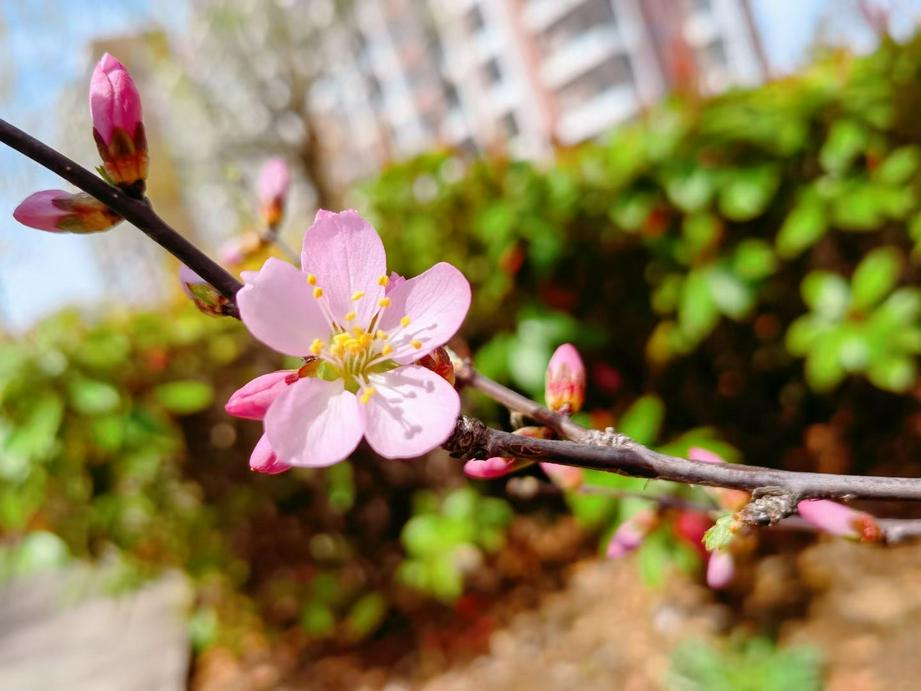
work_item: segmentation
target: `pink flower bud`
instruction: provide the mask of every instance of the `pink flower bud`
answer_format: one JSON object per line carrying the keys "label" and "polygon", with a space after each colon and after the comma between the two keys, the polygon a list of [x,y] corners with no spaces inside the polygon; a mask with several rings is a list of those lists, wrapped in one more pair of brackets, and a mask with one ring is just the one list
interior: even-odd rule
{"label": "pink flower bud", "polygon": [[709,558],[707,563],[706,578],[707,585],[711,588],[716,590],[726,588],[731,582],[735,574],[734,559],[731,553],[723,550],[716,550],[709,553]]}
{"label": "pink flower bud", "polygon": [[613,559],[625,556],[638,548],[646,537],[658,525],[658,516],[656,512],[650,509],[643,509],[634,514],[620,525],[613,535],[606,549],[606,556]]}
{"label": "pink flower bud", "polygon": [[291,383],[297,380],[297,373],[292,370],[281,370],[257,377],[233,393],[225,405],[225,409],[228,414],[242,419],[262,420],[271,404],[287,387]]}
{"label": "pink flower bud", "polygon": [[291,173],[287,164],[280,156],[267,160],[260,171],[259,182],[259,197],[264,219],[270,228],[277,226],[281,219],[284,209],[286,197],[291,183]]}
{"label": "pink flower bud", "polygon": [[292,466],[279,460],[269,444],[267,437],[264,434],[259,440],[254,448],[249,461],[251,470],[266,474],[278,474],[289,470]]}
{"label": "pink flower bud", "polygon": [[21,223],[30,227],[51,232],[67,232],[83,234],[108,230],[123,219],[93,197],[82,192],[73,194],[60,190],[45,190],[32,194],[17,206],[13,213],[14,218]]}
{"label": "pink flower bud", "polygon": [[241,265],[256,257],[260,251],[266,248],[267,242],[260,234],[253,232],[249,232],[231,238],[219,247],[219,256],[221,263],[232,267]]}
{"label": "pink flower bud", "polygon": [[219,291],[203,279],[186,265],[180,265],[179,278],[184,291],[200,311],[211,316],[221,316],[226,315],[229,302]]}
{"label": "pink flower bud", "polygon": [[797,504],[797,511],[806,522],[826,533],[864,542],[881,542],[884,538],[883,532],[875,518],[866,512],[855,510],[843,504],[828,500],[803,500]]}
{"label": "pink flower bud", "polygon": [[466,462],[464,466],[464,473],[469,477],[477,479],[493,479],[502,477],[519,469],[531,464],[531,462],[513,458],[499,457],[493,457],[488,459],[482,460],[476,459]]}
{"label": "pink flower bud", "polygon": [[455,371],[454,364],[449,355],[444,347],[438,347],[430,353],[422,358],[416,361],[416,364],[426,368],[434,372],[440,376],[453,386],[455,383]]}
{"label": "pink flower bud", "polygon": [[579,353],[573,345],[567,343],[558,347],[552,356],[548,364],[545,382],[545,398],[548,407],[552,410],[566,414],[571,414],[579,411],[583,405],[586,386],[586,379],[585,368]]}
{"label": "pink flower bud", "polygon": [[117,59],[106,52],[95,67],[91,78],[89,95],[94,137],[107,175],[112,183],[124,187],[136,187],[143,193],[148,165],[148,155],[146,138],[143,123],[140,97],[131,75]]}

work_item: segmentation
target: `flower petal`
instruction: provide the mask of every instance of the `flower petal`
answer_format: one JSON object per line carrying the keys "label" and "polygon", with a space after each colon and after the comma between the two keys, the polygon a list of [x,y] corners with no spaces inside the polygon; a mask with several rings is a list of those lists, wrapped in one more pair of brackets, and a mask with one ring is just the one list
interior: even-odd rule
{"label": "flower petal", "polygon": [[369,443],[378,454],[387,458],[409,458],[421,456],[442,444],[453,432],[460,407],[459,397],[454,388],[438,375],[420,366],[405,366],[381,374],[371,375],[370,380],[375,392],[364,406],[366,426],[365,433]]}
{"label": "flower petal", "polygon": [[463,469],[464,473],[469,477],[477,479],[493,479],[507,475],[520,467],[515,458],[505,457],[493,457],[486,459],[475,459],[465,462]]}
{"label": "flower petal", "polygon": [[[460,327],[469,309],[471,297],[470,285],[461,272],[450,264],[442,262],[435,265],[425,272],[400,284],[387,294],[392,303],[384,312],[380,327],[387,332],[398,328],[404,315],[410,319],[408,326],[401,328],[392,341],[394,349],[392,358],[403,365],[422,357],[449,340]],[[413,339],[422,345],[418,349],[412,346]]]}
{"label": "flower petal", "polygon": [[60,200],[69,199],[72,195],[64,190],[43,190],[30,195],[17,206],[13,213],[14,218],[23,225],[42,230],[53,232],[63,232],[58,224],[68,213],[55,203]]}
{"label": "flower petal", "polygon": [[347,458],[357,446],[364,430],[363,417],[356,397],[344,389],[341,379],[331,382],[314,378],[303,378],[293,384],[278,397],[268,410],[264,423],[267,437],[277,455],[292,466],[323,467],[334,464]]}
{"label": "flower petal", "polygon": [[386,273],[386,256],[382,242],[374,228],[355,211],[349,210],[336,214],[320,209],[313,224],[305,235],[302,251],[302,270],[308,274],[313,274],[328,300],[334,318],[345,323],[345,316],[350,312],[355,311],[355,323],[366,327],[378,307],[378,302],[385,292],[380,280]]}
{"label": "flower petal", "polygon": [[287,378],[295,372],[291,370],[281,370],[257,377],[233,393],[225,405],[225,411],[232,416],[244,419],[262,420],[270,406],[279,395],[285,391],[288,385]]}
{"label": "flower petal", "polygon": [[249,463],[251,470],[266,474],[277,474],[289,470],[292,466],[279,460],[268,441],[266,435],[263,435],[256,444],[251,455]]}
{"label": "flower petal", "polygon": [[306,355],[314,338],[327,339],[330,327],[311,293],[304,274],[289,264],[276,258],[269,258],[256,274],[247,273],[245,277],[247,284],[237,293],[237,302],[242,320],[252,335],[275,350],[287,355],[298,356]]}

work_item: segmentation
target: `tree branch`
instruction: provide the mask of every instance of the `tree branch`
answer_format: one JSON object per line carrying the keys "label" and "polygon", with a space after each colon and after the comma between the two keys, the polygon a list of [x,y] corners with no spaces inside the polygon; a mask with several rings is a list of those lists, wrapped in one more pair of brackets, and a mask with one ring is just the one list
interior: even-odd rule
{"label": "tree branch", "polygon": [[222,267],[211,259],[156,214],[147,201],[133,198],[62,154],[0,118],[0,141],[30,158],[95,198],[131,223],[189,267],[232,302],[242,284]]}
{"label": "tree branch", "polygon": [[564,465],[613,472],[628,476],[665,480],[687,484],[732,488],[750,491],[766,488],[777,488],[798,501],[811,498],[896,500],[921,501],[921,479],[826,474],[789,471],[737,464],[712,464],[665,455],[651,450],[612,430],[600,433],[584,443],[530,438],[489,428],[479,420],[461,416],[453,434],[443,446],[454,456],[464,459],[500,457],[511,457],[552,462]]}

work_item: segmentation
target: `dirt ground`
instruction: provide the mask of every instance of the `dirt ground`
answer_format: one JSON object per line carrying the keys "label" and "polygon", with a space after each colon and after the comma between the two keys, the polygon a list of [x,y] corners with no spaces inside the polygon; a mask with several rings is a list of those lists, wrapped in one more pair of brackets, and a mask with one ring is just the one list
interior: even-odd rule
{"label": "dirt ground", "polygon": [[449,629],[458,624],[444,621],[445,640],[466,640],[467,648],[440,644],[435,624],[425,645],[406,651],[395,663],[376,664],[356,654],[331,656],[287,666],[287,670],[267,659],[257,664],[234,663],[228,656],[203,660],[194,686],[207,691],[256,689],[396,691],[593,691],[665,689],[664,678],[674,646],[690,639],[708,640],[736,630],[777,635],[780,645],[806,645],[821,651],[829,691],[897,691],[921,688],[921,544],[884,548],[821,538],[803,549],[763,555],[740,570],[738,582],[730,592],[715,594],[690,577],[674,574],[661,589],[651,589],[642,583],[632,560],[613,562],[587,557],[565,568],[561,587],[523,587],[509,594],[505,602],[495,604],[460,623],[463,631]]}

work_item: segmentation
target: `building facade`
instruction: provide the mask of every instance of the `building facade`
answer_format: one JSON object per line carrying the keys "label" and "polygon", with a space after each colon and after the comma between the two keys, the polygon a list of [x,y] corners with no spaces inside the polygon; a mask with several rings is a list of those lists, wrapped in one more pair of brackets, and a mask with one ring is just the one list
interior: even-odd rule
{"label": "building facade", "polygon": [[331,70],[319,91],[319,110],[326,117],[337,180],[345,182],[371,174],[386,162],[441,145],[472,151],[503,149],[516,157],[545,158],[559,145],[571,145],[592,138],[639,113],[675,89],[712,94],[736,85],[755,85],[766,77],[766,66],[747,0],[364,0],[357,3],[352,17],[338,25],[329,45]]}

